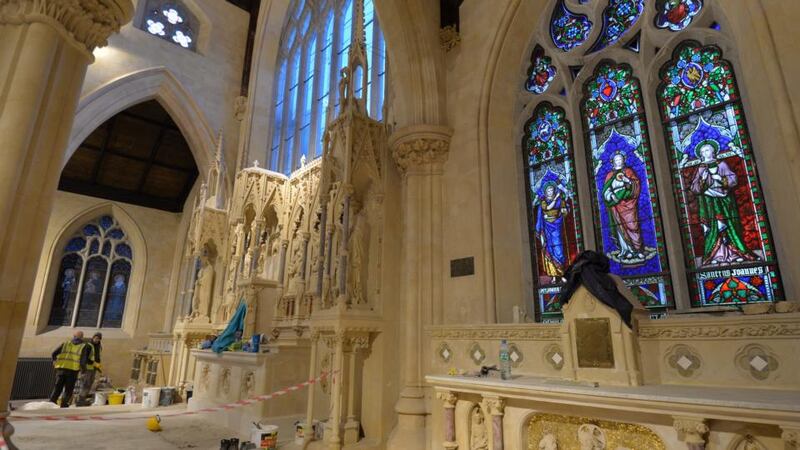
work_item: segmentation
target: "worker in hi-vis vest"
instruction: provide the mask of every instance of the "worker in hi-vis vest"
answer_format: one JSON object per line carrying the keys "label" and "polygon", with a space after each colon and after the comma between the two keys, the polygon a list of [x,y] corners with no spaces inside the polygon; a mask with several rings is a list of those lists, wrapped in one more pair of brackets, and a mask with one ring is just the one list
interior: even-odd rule
{"label": "worker in hi-vis vest", "polygon": [[102,372],[101,360],[102,340],[102,332],[96,332],[93,336],[91,340],[86,340],[87,347],[91,347],[90,358],[85,371],[81,372],[79,379],[80,388],[78,394],[77,406],[86,406],[91,403],[90,394],[95,379],[95,375],[98,371]]}
{"label": "worker in hi-vis vest", "polygon": [[76,381],[80,372],[86,370],[87,365],[90,361],[92,348],[84,342],[82,331],[75,331],[71,340],[66,342],[61,345],[52,353],[52,357],[56,371],[56,379],[54,389],[50,397],[51,402],[56,403],[63,390],[63,396],[61,402],[61,408],[69,407]]}

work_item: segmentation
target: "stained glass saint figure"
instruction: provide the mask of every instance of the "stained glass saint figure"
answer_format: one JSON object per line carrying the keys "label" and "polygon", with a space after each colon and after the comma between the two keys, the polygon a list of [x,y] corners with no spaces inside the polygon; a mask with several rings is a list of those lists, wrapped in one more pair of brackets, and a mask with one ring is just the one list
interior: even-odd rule
{"label": "stained glass saint figure", "polygon": [[540,198],[537,208],[535,229],[537,238],[543,250],[543,272],[553,278],[552,282],[557,282],[559,278],[563,276],[567,262],[565,248],[564,225],[563,215],[568,212],[567,207],[555,183],[550,182],[544,188],[544,197]]}
{"label": "stained glass saint figure", "polygon": [[643,260],[645,256],[638,212],[638,204],[640,192],[640,181],[635,172],[625,164],[625,154],[618,152],[612,155],[612,168],[605,177],[602,194],[610,215],[610,222],[612,230],[612,236],[618,247],[617,259],[622,262]]}

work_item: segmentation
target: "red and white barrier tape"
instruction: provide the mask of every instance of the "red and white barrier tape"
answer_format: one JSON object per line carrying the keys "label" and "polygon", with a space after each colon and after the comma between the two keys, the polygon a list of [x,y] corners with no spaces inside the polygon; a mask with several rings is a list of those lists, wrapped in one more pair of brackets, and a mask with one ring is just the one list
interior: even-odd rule
{"label": "red and white barrier tape", "polygon": [[0,450],[9,450],[7,445],[6,442],[2,436],[1,434],[0,437]]}
{"label": "red and white barrier tape", "polygon": [[[319,377],[267,394],[255,396],[250,398],[214,407],[200,409],[195,411],[186,411],[169,414],[158,413],[159,417],[173,417],[194,415],[222,411],[226,411],[250,405],[294,392],[314,384],[332,375],[335,383],[335,372],[333,373],[323,373]],[[52,416],[48,415],[34,416],[9,416],[5,419],[25,421],[102,421],[125,420],[133,420],[146,419],[151,417],[156,413],[151,411],[145,415],[120,417],[116,414],[103,416],[91,415],[84,415]],[[0,450],[7,450],[6,443],[0,435]]]}

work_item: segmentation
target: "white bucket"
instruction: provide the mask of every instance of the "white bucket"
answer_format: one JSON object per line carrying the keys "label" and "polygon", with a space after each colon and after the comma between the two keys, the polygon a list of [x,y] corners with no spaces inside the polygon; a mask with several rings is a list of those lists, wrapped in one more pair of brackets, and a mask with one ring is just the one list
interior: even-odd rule
{"label": "white bucket", "polygon": [[251,440],[255,445],[257,449],[277,450],[278,426],[272,425],[261,425],[261,429],[254,427],[252,430]]}
{"label": "white bucket", "polygon": [[143,408],[154,408],[158,407],[159,403],[161,388],[146,388],[143,390],[142,405]]}

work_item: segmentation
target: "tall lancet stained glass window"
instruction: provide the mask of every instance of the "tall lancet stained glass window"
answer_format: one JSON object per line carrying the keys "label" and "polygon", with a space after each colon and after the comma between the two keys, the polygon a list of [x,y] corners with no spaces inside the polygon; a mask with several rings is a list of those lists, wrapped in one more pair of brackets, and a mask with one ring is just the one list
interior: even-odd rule
{"label": "tall lancet stained glass window", "polygon": [[563,277],[566,268],[583,248],[583,244],[577,200],[570,125],[566,119],[564,110],[544,101],[536,107],[530,120],[526,123],[522,145],[528,162],[529,192],[529,209],[533,223],[530,239],[533,243],[534,262],[537,276],[537,294],[540,311],[543,317],[558,316],[562,307],[557,296],[564,282]]}
{"label": "tall lancet stained glass window", "polygon": [[132,250],[125,233],[112,216],[104,215],[86,224],[71,237],[64,246],[58,270],[54,296],[48,323],[51,326],[67,326],[121,328],[133,259]]}
{"label": "tall lancet stained glass window", "polygon": [[582,108],[588,153],[595,229],[598,249],[611,258],[611,272],[621,276],[645,307],[662,308],[672,305],[672,292],[659,206],[657,195],[646,121],[639,82],[632,74],[631,66],[605,61],[600,63],[586,84]]}
{"label": "tall lancet stained glass window", "polygon": [[[270,169],[288,174],[299,168],[303,159],[308,161],[321,156],[325,124],[331,111],[336,114],[340,103],[338,87],[342,69],[348,62],[349,50],[354,39],[358,37],[354,29],[359,24],[363,24],[363,34],[368,66],[368,90],[366,94],[368,113],[373,119],[381,120],[386,86],[386,49],[381,27],[374,9],[373,0],[319,1],[293,0],[290,6],[286,25],[283,30],[276,71],[270,146],[268,156]],[[363,11],[363,17],[354,17],[357,11]],[[357,9],[359,1],[364,5]]]}
{"label": "tall lancet stained glass window", "polygon": [[772,301],[784,298],[765,205],[739,94],[732,67],[717,46],[702,47],[698,42],[689,41],[680,45],[673,54],[673,59],[661,69],[658,95],[670,155],[675,195],[678,200],[692,306],[702,306]]}

